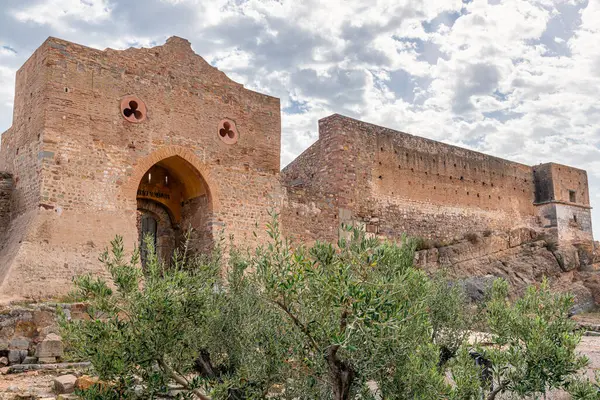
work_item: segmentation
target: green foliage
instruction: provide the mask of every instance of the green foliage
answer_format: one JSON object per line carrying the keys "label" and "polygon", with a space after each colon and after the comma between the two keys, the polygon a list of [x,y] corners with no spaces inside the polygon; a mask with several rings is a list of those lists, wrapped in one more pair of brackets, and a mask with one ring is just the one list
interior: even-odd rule
{"label": "green foliage", "polygon": [[80,358],[90,360],[101,380],[112,383],[106,388],[100,388],[90,398],[128,398],[133,396],[133,387],[137,385],[136,396],[140,398],[151,398],[167,392],[169,384],[175,383],[184,389],[183,393],[203,398],[210,394],[214,399],[236,398],[229,395],[232,391],[248,398],[261,398],[268,388],[271,379],[280,380],[274,373],[283,371],[281,357],[272,358],[271,353],[280,354],[272,347],[285,346],[285,341],[270,329],[277,326],[276,322],[266,324],[272,317],[259,301],[244,272],[247,265],[233,253],[225,279],[221,274],[222,260],[218,248],[210,259],[188,259],[176,255],[168,269],[156,258],[151,239],[146,242],[149,257],[142,273],[136,251],[130,261],[125,261],[122,238],[118,237],[112,243],[112,253],[106,252],[101,258],[111,274],[113,286],[97,278],[86,276],[77,279],[75,297],[88,299],[90,319],[69,322],[64,319],[61,325],[68,342]]}
{"label": "green foliage", "polygon": [[[594,399],[594,384],[574,377],[587,361],[574,352],[580,338],[568,316],[572,297],[550,293],[545,282],[540,288],[530,288],[522,298],[510,303],[506,281],[496,281],[485,305],[474,315],[460,286],[450,283],[443,273],[432,278],[412,265],[417,242],[405,239],[396,244],[367,238],[363,232],[348,227],[348,237],[335,244],[317,242],[311,247],[293,247],[281,237],[276,217],[268,227],[271,242],[250,255],[237,251],[233,245],[227,257],[222,257],[221,243],[211,256],[190,257],[185,249],[176,255],[168,268],[156,258],[151,239],[146,241],[148,258],[141,269],[137,250],[129,260],[125,259],[122,239],[118,237],[101,258],[111,275],[111,283],[89,276],[78,277],[73,297],[87,300],[90,320],[62,321],[64,335],[79,358],[90,360],[103,383],[79,395],[86,399],[143,399],[163,396],[175,385],[179,390],[178,397],[223,400],[262,399],[372,399],[416,399],[493,400],[499,393],[512,393],[518,396],[536,396],[555,388],[567,388],[576,399]],[[466,336],[479,318],[491,336],[490,346],[470,345]]]}
{"label": "green foliage", "polygon": [[572,303],[572,296],[568,295],[551,293],[545,280],[539,287],[529,287],[523,297],[511,303],[508,299],[508,285],[506,281],[496,280],[493,286],[491,296],[485,307],[485,316],[491,336],[491,345],[484,347],[478,347],[477,352],[492,363],[492,386],[482,385],[482,390],[486,395],[486,399],[491,400],[501,393],[510,392],[522,397],[541,395],[552,389],[568,388],[570,382],[577,372],[587,365],[586,357],[578,356],[575,349],[582,336],[576,330],[576,324],[567,317]]}
{"label": "green foliage", "polygon": [[600,399],[600,393],[599,374],[600,373],[596,372],[595,382],[594,382],[588,378],[577,377],[570,382],[567,389],[573,400],[596,400]]}
{"label": "green foliage", "polygon": [[[442,376],[438,369],[439,349],[432,340],[433,325],[432,316],[436,327],[435,339],[445,340],[453,327],[444,325],[450,318],[443,316],[439,301],[441,290],[432,293],[432,284],[423,272],[413,268],[414,242],[404,240],[398,244],[369,239],[359,230],[352,230],[350,240],[341,239],[336,247],[327,243],[317,243],[309,249],[301,248],[293,249],[280,237],[276,219],[268,230],[273,242],[265,248],[259,249],[255,258],[256,279],[268,302],[279,310],[290,326],[289,334],[295,336],[289,352],[297,362],[293,387],[286,387],[290,394],[305,398],[352,398],[359,393],[367,394],[366,385],[369,381],[377,382],[380,393],[387,399],[438,399],[447,389]],[[452,297],[456,292],[450,289],[444,296]],[[430,304],[434,306],[435,314],[430,314]]]}

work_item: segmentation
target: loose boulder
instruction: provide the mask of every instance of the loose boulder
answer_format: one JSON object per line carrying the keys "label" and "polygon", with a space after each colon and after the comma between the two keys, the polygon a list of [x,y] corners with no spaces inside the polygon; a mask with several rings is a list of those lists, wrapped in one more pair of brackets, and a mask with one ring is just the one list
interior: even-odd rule
{"label": "loose boulder", "polygon": [[66,394],[73,393],[75,389],[75,384],[77,380],[76,376],[70,374],[64,375],[58,377],[54,379],[54,390],[56,394]]}
{"label": "loose boulder", "polygon": [[36,352],[36,356],[38,357],[40,363],[51,363],[56,362],[56,357],[62,357],[64,352],[64,348],[61,337],[55,334],[51,333],[45,337],[43,341],[38,344]]}

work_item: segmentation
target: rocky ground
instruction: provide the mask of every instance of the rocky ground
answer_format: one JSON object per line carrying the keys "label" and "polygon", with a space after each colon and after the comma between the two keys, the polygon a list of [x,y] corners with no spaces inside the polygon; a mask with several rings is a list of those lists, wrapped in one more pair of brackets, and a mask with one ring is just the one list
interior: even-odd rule
{"label": "rocky ground", "polygon": [[[69,368],[59,367],[55,369],[10,373],[8,368],[0,369],[0,400],[22,400],[29,399],[60,400],[75,399],[74,394],[56,394],[55,385],[55,378],[68,375],[85,380],[87,368]],[[587,376],[594,377],[594,371],[600,371],[600,332],[597,337],[595,332],[591,331],[587,334],[595,336],[584,336],[579,346],[579,351],[588,357],[590,362],[587,372]],[[600,330],[600,315],[589,315],[579,317],[582,322]],[[567,393],[555,392],[547,395],[546,400],[567,400],[571,398]],[[504,396],[504,400],[510,399]]]}

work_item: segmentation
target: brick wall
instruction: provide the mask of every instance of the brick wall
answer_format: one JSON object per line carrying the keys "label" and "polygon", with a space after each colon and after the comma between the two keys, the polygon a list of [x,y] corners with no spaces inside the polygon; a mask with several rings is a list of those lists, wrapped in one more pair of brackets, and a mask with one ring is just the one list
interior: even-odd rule
{"label": "brick wall", "polygon": [[[285,220],[284,226],[292,235],[308,240],[320,237],[326,232],[331,240],[336,237],[341,211],[347,221],[361,221],[370,232],[389,237],[398,237],[401,233],[439,239],[451,239],[460,237],[466,233],[488,230],[507,230],[514,226],[535,224],[536,211],[533,205],[535,189],[531,167],[340,116],[335,115],[319,121],[319,141],[283,170],[282,180],[288,191],[289,198],[283,213]],[[302,216],[311,215],[319,218],[319,225]]]}
{"label": "brick wall", "polygon": [[[15,176],[15,210],[19,213],[32,212],[26,227],[14,227],[13,232],[24,231],[29,240],[11,246],[10,254],[0,254],[0,259],[12,260],[0,275],[2,296],[40,298],[65,294],[70,288],[72,276],[86,272],[101,273],[96,259],[99,252],[117,234],[124,235],[128,249],[137,243],[137,191],[144,174],[155,164],[169,158],[188,164],[198,184],[206,185],[206,194],[192,202],[203,206],[192,209],[184,206],[183,215],[202,235],[196,237],[196,247],[206,247],[207,238],[234,235],[242,245],[252,246],[264,239],[269,207],[279,209],[282,197],[279,180],[280,154],[280,114],[279,99],[251,91],[232,81],[193,52],[188,41],[173,37],[164,45],[148,49],[110,50],[100,51],[50,37],[17,74],[14,126],[3,136],[0,164]],[[138,96],[147,106],[147,118],[141,123],[130,123],[121,114],[121,100],[128,95]],[[236,144],[226,144],[219,136],[219,125],[224,118],[232,121],[240,135]]]}
{"label": "brick wall", "polygon": [[6,173],[0,172],[0,248],[2,247],[5,233],[8,231],[8,225],[10,221],[11,211],[11,196],[13,188],[13,182],[12,175]]}

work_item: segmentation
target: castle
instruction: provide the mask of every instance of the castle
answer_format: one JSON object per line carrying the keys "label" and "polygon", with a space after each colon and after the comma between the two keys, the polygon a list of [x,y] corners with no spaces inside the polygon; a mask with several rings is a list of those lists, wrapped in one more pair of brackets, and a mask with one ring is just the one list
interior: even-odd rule
{"label": "castle", "polygon": [[209,249],[219,237],[234,236],[241,245],[251,247],[266,241],[265,224],[270,220],[269,209],[279,213],[283,234],[297,242],[339,239],[342,223],[358,225],[376,237],[398,238],[403,234],[450,241],[470,233],[500,232],[522,227],[543,229],[562,243],[593,243],[586,171],[553,163],[532,167],[336,115],[319,120],[319,140],[280,172],[281,120],[279,99],[244,89],[195,54],[187,40],[172,36],[162,47],[102,51],[50,37],[17,72],[13,126],[1,136],[0,165],[0,299],[49,299],[69,292],[73,276],[85,273],[104,274],[97,255],[118,233],[132,249],[146,233],[154,237],[159,256],[167,257],[180,242],[188,227],[194,228],[191,244],[198,250]]}

